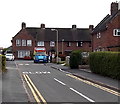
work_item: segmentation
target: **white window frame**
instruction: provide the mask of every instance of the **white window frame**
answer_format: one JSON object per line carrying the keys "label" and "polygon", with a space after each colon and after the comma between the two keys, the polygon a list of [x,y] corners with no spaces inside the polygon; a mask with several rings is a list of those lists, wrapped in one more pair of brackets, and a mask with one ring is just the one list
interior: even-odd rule
{"label": "white window frame", "polygon": [[83,42],[81,41],[80,43],[80,41],[76,43],[77,48],[78,47],[82,47],[83,46]]}
{"label": "white window frame", "polygon": [[22,42],[22,46],[26,46],[26,40],[23,39]]}
{"label": "white window frame", "polygon": [[16,39],[16,46],[21,46],[21,40],[20,39]]}
{"label": "white window frame", "polygon": [[37,46],[44,46],[44,41],[38,41],[37,44]]}
{"label": "white window frame", "polygon": [[68,44],[69,48],[71,46],[71,42],[69,42]]}
{"label": "white window frame", "polygon": [[50,47],[55,47],[55,42],[54,41],[50,41]]}
{"label": "white window frame", "polygon": [[101,37],[101,33],[99,31],[97,34],[97,39],[100,39]]}
{"label": "white window frame", "polygon": [[27,40],[27,46],[32,46],[32,40]]}
{"label": "white window frame", "polygon": [[114,29],[113,32],[113,36],[120,36],[120,29]]}
{"label": "white window frame", "polygon": [[77,48],[78,46],[78,41],[76,44]]}
{"label": "white window frame", "polygon": [[80,46],[82,47],[83,46],[83,42],[80,42]]}
{"label": "white window frame", "polygon": [[67,42],[67,47],[70,47],[72,43],[71,42]]}
{"label": "white window frame", "polygon": [[24,58],[26,56],[30,56],[30,51],[26,50],[19,50],[18,53],[18,58]]}

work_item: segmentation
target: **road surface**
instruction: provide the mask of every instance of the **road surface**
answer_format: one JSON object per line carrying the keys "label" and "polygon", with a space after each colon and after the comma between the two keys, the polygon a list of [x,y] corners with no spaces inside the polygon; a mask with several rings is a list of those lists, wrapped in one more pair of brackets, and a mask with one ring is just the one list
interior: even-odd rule
{"label": "road surface", "polygon": [[[3,88],[3,101],[14,100],[6,97],[10,94],[11,92],[13,97],[14,95],[17,90],[19,94],[20,89],[22,94],[21,94],[17,97],[18,98],[14,97],[16,99],[12,102],[19,100],[17,101],[23,100],[23,102],[29,102],[27,101],[34,102],[44,102],[44,104],[51,103],[49,102],[61,103],[59,104],[65,103],[67,104],[68,102],[71,104],[83,102],[113,102],[110,104],[114,104],[114,103],[119,101],[119,97],[120,95],[118,93],[104,87],[96,85],[95,84],[88,81],[83,80],[79,78],[77,78],[69,73],[67,73],[53,69],[52,67],[51,69],[51,63],[44,64],[44,63],[37,64],[32,61],[15,61],[11,62],[9,61],[8,60],[7,65],[8,70],[14,70],[14,74],[17,74],[18,77],[17,77],[16,82],[14,78],[12,82],[14,86],[18,86],[13,89],[11,87],[10,93],[9,90],[7,95],[5,92],[4,92],[6,88],[7,91],[9,87],[6,87],[7,84],[4,81]],[[11,76],[15,76],[17,75],[13,75]],[[18,79],[21,81],[17,81]],[[12,85],[11,83],[8,84]]]}

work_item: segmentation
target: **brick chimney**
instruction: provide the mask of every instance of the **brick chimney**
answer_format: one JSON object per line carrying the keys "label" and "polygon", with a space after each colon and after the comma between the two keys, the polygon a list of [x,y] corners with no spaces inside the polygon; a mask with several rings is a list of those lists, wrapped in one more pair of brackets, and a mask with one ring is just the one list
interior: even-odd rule
{"label": "brick chimney", "polygon": [[116,2],[112,2],[111,5],[111,15],[115,14],[118,10],[118,3]]}
{"label": "brick chimney", "polygon": [[94,25],[89,25],[89,29],[92,33],[93,28],[94,30]]}
{"label": "brick chimney", "polygon": [[23,21],[21,26],[23,30],[24,29],[26,28],[26,23],[24,22]]}
{"label": "brick chimney", "polygon": [[76,29],[78,27],[76,25],[72,25],[72,29]]}
{"label": "brick chimney", "polygon": [[45,24],[41,24],[41,28],[45,29]]}

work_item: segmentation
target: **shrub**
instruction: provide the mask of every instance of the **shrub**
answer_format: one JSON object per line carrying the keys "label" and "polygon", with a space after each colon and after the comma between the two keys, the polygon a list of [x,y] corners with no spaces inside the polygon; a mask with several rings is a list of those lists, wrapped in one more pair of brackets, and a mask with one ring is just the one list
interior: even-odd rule
{"label": "shrub", "polygon": [[82,57],[81,52],[83,51],[79,50],[75,50],[77,51],[73,51],[70,56],[70,67],[71,69],[75,68],[79,68],[79,65],[83,64],[82,63]]}
{"label": "shrub", "polygon": [[2,70],[5,71],[6,69],[6,58],[3,54],[2,59]]}
{"label": "shrub", "polygon": [[94,53],[90,53],[89,60],[90,68],[93,73],[95,73],[100,74],[104,76],[108,76],[116,79],[120,79],[120,52],[92,52]]}
{"label": "shrub", "polygon": [[6,57],[4,55],[0,55],[1,66],[0,66],[2,69],[2,71],[5,71],[6,69]]}

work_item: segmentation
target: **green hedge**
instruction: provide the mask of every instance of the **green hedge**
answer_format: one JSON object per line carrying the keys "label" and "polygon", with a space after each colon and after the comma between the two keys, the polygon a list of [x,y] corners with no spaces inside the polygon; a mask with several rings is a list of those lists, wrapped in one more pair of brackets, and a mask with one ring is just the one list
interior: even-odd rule
{"label": "green hedge", "polygon": [[75,50],[77,51],[73,51],[70,56],[70,67],[71,69],[75,68],[79,68],[79,64],[80,66],[82,62],[82,57],[81,52],[83,51],[79,50]]}
{"label": "green hedge", "polygon": [[2,71],[5,71],[6,69],[6,57],[4,55],[0,55],[1,61],[0,59],[1,63],[2,67],[1,65],[2,68]]}
{"label": "green hedge", "polygon": [[108,76],[116,79],[120,79],[120,52],[92,52],[94,53],[90,53],[89,60],[90,68],[93,73],[95,73],[100,74],[104,76]]}

